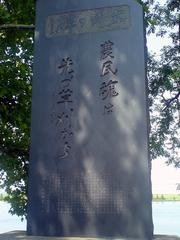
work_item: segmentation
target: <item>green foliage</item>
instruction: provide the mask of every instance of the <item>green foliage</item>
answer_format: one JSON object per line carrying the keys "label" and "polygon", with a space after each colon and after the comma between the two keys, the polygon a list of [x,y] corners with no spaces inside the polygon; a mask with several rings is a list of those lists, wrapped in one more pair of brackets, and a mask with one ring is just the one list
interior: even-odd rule
{"label": "green foliage", "polygon": [[[26,216],[27,192],[27,184],[30,132],[31,83],[33,58],[33,31],[18,29],[8,28],[0,31],[0,131],[0,186],[4,188],[7,193],[6,199],[11,205],[11,213],[22,216]],[[177,166],[180,166],[177,149],[180,148],[178,136],[180,103],[179,102],[179,94],[180,90],[179,73],[178,36],[177,26],[179,21],[178,15],[179,1],[175,0],[170,1],[163,7],[159,7],[157,1],[147,0],[148,1],[137,0],[144,8],[147,31],[148,33],[156,31],[158,35],[163,36],[168,33],[172,39],[173,46],[168,46],[163,49],[160,59],[149,56],[148,66],[149,94],[151,122],[151,134],[150,138],[151,158],[154,159],[160,156],[166,156],[169,163],[173,163]],[[16,1],[12,0],[0,0],[0,25],[7,24],[23,24],[30,25],[34,24],[35,6],[35,0],[20,0]]]}
{"label": "green foliage", "polygon": [[180,6],[180,2],[174,0],[168,2],[167,6],[161,7],[155,6],[154,17],[157,21],[158,27],[156,32],[158,36],[165,36],[171,38],[172,42],[171,46],[166,46],[162,48],[160,57],[158,59],[153,56],[149,56],[148,67],[149,93],[150,106],[151,126],[150,142],[151,158],[155,159],[159,156],[164,156],[169,164],[173,163],[176,167],[180,167],[179,150],[180,152],[180,61],[178,35],[179,15],[176,13]]}
{"label": "green foliage", "polygon": [[[6,200],[11,203],[11,214],[25,215],[26,211],[27,193],[27,183],[28,161],[29,150],[30,128],[31,88],[32,68],[33,56],[32,52],[33,48],[33,32],[11,29],[7,29],[0,32],[0,95],[0,180],[0,185],[4,188],[7,193]],[[30,0],[26,1],[15,1],[1,1],[0,10],[0,24],[33,24],[34,20],[34,1]]]}

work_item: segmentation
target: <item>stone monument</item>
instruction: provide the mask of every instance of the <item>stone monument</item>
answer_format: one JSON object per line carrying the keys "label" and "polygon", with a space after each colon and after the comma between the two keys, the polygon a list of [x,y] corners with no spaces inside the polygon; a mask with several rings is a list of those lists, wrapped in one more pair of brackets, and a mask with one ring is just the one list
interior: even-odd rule
{"label": "stone monument", "polygon": [[148,127],[145,64],[143,13],[140,5],[135,0],[52,0],[37,0],[37,16],[35,38],[35,54],[33,88],[31,150],[30,154],[28,214],[27,231],[28,235],[59,236],[69,237],[73,236],[86,237],[123,237],[137,239],[152,239],[152,220],[151,197],[150,166],[148,158]]}

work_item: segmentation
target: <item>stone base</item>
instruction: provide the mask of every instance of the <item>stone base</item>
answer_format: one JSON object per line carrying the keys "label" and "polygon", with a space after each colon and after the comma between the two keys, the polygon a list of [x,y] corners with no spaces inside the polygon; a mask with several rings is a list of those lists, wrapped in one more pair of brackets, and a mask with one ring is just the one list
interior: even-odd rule
{"label": "stone base", "polygon": [[[67,238],[59,237],[50,237],[30,236],[26,236],[26,232],[24,231],[11,231],[13,232],[3,233],[5,234],[0,234],[0,240],[107,240],[104,238],[79,238],[77,237],[71,238],[65,237]],[[180,240],[180,237],[172,236],[159,235],[155,235],[154,238],[154,240]],[[118,240],[134,240],[132,239],[128,239],[123,238],[119,239],[115,239]],[[106,238],[109,240],[113,240],[113,238]],[[143,240],[145,240],[144,238]]]}

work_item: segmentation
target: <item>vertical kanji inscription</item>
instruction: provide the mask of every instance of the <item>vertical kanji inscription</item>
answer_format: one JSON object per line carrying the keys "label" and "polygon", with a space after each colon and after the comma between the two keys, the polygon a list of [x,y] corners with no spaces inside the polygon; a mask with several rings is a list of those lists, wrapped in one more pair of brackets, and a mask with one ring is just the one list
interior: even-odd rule
{"label": "vertical kanji inscription", "polygon": [[102,100],[104,105],[103,109],[103,113],[104,115],[112,113],[114,109],[114,105],[112,102],[112,98],[117,97],[119,94],[117,90],[116,89],[116,85],[118,84],[117,77],[118,70],[114,62],[115,62],[115,58],[113,52],[113,48],[114,44],[112,41],[108,40],[106,41],[100,45],[101,50],[100,51],[100,58],[101,68],[100,79],[101,81],[99,89],[99,95]]}

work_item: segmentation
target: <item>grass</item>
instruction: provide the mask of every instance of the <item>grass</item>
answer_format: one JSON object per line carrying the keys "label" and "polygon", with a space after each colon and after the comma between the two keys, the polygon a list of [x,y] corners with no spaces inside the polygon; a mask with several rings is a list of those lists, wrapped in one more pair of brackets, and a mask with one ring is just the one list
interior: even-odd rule
{"label": "grass", "polygon": [[180,201],[180,194],[153,194],[153,201]]}

